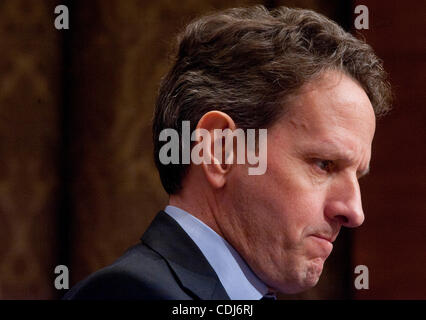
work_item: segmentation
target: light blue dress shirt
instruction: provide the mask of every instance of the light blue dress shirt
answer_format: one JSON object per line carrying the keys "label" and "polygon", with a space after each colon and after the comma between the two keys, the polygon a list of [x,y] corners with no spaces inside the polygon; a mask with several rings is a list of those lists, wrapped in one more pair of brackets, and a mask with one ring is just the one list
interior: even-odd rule
{"label": "light blue dress shirt", "polygon": [[200,249],[203,254],[216,273],[220,281],[231,300],[258,300],[268,293],[268,287],[256,276],[237,252],[230,244],[207,225],[189,213],[175,206],[167,206],[164,211],[170,216],[175,219],[184,230]]}

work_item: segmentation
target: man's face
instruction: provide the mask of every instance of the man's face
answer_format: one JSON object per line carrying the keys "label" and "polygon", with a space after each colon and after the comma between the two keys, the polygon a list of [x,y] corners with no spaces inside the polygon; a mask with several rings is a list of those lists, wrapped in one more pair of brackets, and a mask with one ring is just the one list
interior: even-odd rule
{"label": "man's face", "polygon": [[270,288],[287,293],[293,293],[308,289],[316,284],[322,271],[324,262],[333,249],[332,241],[336,238],[341,226],[354,227],[361,225],[364,220],[358,178],[368,171],[375,126],[375,115],[369,99],[363,89],[352,79],[337,71],[328,71],[320,78],[305,85],[287,104],[288,112],[268,130],[267,172],[262,176],[247,175],[247,167],[237,165],[231,169],[223,194],[223,215],[219,226],[224,236],[240,253],[252,269]]}

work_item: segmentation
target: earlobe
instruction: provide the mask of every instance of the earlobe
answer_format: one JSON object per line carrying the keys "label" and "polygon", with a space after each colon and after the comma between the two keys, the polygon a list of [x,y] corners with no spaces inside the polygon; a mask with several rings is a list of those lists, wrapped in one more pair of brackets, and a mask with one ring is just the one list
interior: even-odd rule
{"label": "earlobe", "polygon": [[[207,180],[212,187],[216,189],[219,189],[225,186],[226,183],[226,179],[228,171],[227,169],[231,166],[230,165],[222,164],[204,164],[203,162],[203,170]],[[223,166],[227,167],[224,170]]]}

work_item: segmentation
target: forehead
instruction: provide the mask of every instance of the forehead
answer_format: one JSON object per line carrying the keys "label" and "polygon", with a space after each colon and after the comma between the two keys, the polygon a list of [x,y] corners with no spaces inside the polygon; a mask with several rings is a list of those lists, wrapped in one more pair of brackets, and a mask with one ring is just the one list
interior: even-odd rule
{"label": "forehead", "polygon": [[351,78],[338,71],[328,71],[318,78],[308,83],[301,88],[298,93],[290,98],[286,105],[288,111],[283,119],[285,125],[291,127],[291,132],[327,141],[348,140],[352,138],[360,140],[360,142],[370,144],[373,138],[375,129],[375,118],[374,111],[368,97],[365,92],[358,83]]}

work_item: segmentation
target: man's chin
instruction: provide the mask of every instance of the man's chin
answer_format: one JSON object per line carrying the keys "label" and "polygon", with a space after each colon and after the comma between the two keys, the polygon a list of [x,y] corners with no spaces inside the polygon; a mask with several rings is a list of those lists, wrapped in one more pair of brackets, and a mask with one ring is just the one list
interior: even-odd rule
{"label": "man's chin", "polygon": [[318,283],[320,277],[323,270],[323,268],[324,260],[321,258],[317,258],[309,262],[306,268],[306,272],[305,281],[309,287],[310,288],[314,286]]}
{"label": "man's chin", "polygon": [[323,268],[323,259],[316,259],[310,262],[302,268],[294,272],[294,274],[288,279],[283,283],[278,286],[277,291],[286,294],[296,294],[310,289],[315,286],[318,282],[320,278]]}

